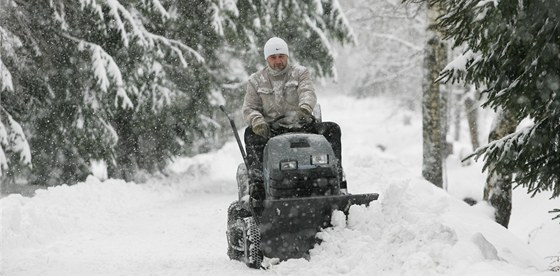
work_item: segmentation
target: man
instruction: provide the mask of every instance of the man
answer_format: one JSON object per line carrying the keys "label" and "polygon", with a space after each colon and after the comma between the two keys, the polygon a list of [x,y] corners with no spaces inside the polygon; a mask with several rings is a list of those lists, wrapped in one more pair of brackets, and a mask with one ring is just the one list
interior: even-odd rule
{"label": "man", "polygon": [[264,46],[264,57],[268,65],[250,76],[247,85],[242,110],[244,118],[249,125],[245,132],[244,138],[247,151],[247,159],[250,182],[251,196],[256,197],[263,196],[262,164],[264,147],[271,136],[294,131],[321,134],[330,142],[337,158],[341,161],[341,144],[340,140],[341,134],[340,127],[335,123],[329,122],[315,123],[312,113],[317,101],[314,85],[308,68],[298,65],[293,65],[288,62],[289,52],[287,43],[279,37],[271,37]]}

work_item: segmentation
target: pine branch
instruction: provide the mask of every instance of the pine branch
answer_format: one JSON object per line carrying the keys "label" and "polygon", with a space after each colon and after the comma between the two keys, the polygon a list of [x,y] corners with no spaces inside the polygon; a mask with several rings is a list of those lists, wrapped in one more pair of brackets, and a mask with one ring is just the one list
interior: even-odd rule
{"label": "pine branch", "polygon": [[121,71],[118,65],[114,60],[112,56],[107,53],[102,47],[94,43],[82,40],[74,37],[68,34],[60,34],[64,37],[78,43],[78,49],[80,50],[89,49],[91,55],[94,75],[98,82],[97,82],[103,92],[107,92],[111,83],[108,79],[112,79],[112,83],[114,83],[116,87],[116,91],[115,106],[118,106],[118,99],[122,100],[121,108],[132,108],[133,106],[132,102],[124,89],[124,82]]}
{"label": "pine branch", "polygon": [[204,63],[205,59],[195,50],[181,42],[177,40],[166,38],[162,36],[147,32],[146,34],[151,40],[159,42],[167,46],[178,56],[182,64],[185,69],[188,65],[185,58],[184,58],[182,50],[186,51],[192,56],[196,59],[196,61],[200,63]]}
{"label": "pine branch", "polygon": [[560,209],[554,208],[556,209],[554,209],[548,212],[551,213],[558,213],[558,215],[552,219],[560,219]]}

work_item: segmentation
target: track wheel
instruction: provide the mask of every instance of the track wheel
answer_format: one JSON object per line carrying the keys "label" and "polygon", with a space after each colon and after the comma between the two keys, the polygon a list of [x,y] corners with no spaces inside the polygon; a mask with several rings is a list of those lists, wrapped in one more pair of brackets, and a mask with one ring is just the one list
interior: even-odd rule
{"label": "track wheel", "polygon": [[263,260],[263,255],[261,247],[261,238],[260,231],[257,224],[255,222],[253,217],[244,218],[244,227],[245,225],[244,234],[244,252],[245,262],[248,267],[259,269]]}
{"label": "track wheel", "polygon": [[228,247],[227,253],[230,259],[235,260],[243,261],[245,256],[244,252],[244,248],[245,226],[244,218],[251,216],[250,212],[244,208],[242,204],[238,201],[234,201],[230,206],[228,210],[228,215],[226,237],[227,237]]}

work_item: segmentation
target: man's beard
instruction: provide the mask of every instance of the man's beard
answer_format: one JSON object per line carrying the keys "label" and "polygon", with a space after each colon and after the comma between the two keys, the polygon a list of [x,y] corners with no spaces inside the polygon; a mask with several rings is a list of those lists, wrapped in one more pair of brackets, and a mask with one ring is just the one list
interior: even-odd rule
{"label": "man's beard", "polygon": [[270,67],[275,70],[280,71],[284,70],[286,68],[287,64],[283,63],[275,63],[270,66]]}

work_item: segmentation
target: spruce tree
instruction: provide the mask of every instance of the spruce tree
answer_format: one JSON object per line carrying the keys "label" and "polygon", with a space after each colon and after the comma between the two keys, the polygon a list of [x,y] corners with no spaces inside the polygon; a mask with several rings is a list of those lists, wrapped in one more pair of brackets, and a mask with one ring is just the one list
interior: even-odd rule
{"label": "spruce tree", "polygon": [[438,20],[438,29],[448,38],[453,40],[456,47],[465,47],[464,54],[449,64],[443,72],[441,77],[442,81],[463,79],[485,89],[481,92],[487,99],[483,106],[496,109],[500,108],[512,115],[517,122],[527,118],[531,120],[532,124],[478,149],[473,155],[477,157],[484,156],[485,168],[502,175],[514,175],[513,182],[528,188],[529,193],[533,194],[550,189],[554,198],[560,195],[560,18],[560,2],[545,0],[519,1],[510,0],[498,1],[475,1],[429,0],[430,3],[439,3],[445,8],[444,13]]}
{"label": "spruce tree", "polygon": [[[318,76],[332,75],[333,55],[331,41],[351,41],[350,31],[337,1],[286,1],[242,0],[237,2],[217,0],[167,0],[129,1],[89,0],[17,1],[2,1],[0,24],[2,73],[2,89],[0,104],[6,114],[22,126],[22,133],[29,142],[33,168],[28,178],[38,184],[51,185],[82,180],[89,172],[90,160],[105,160],[114,176],[128,178],[138,170],[157,171],[163,169],[172,157],[204,150],[204,141],[212,139],[219,128],[215,114],[216,105],[225,99],[234,103],[243,97],[240,88],[244,79],[242,74],[229,71],[231,60],[238,60],[247,71],[263,65],[262,46],[269,37],[279,35],[291,42],[294,61],[313,67]],[[12,154],[6,143],[1,143],[3,153]],[[1,167],[4,171],[9,163],[3,162]]]}

